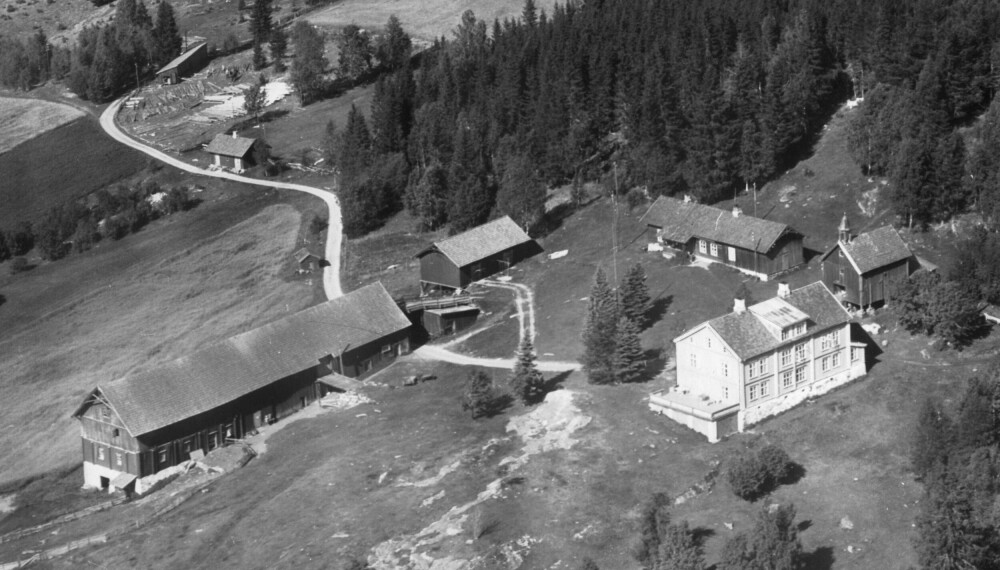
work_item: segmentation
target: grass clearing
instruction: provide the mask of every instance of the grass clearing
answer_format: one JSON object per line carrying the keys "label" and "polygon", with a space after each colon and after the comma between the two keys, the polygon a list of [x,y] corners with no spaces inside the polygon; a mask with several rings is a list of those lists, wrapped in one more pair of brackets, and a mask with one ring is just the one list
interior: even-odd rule
{"label": "grass clearing", "polygon": [[80,117],[85,116],[83,112],[70,106],[38,100],[0,97],[0,155],[28,140]]}
{"label": "grass clearing", "polygon": [[0,277],[0,288],[9,301],[0,307],[0,318],[5,324],[0,340],[0,365],[5,393],[23,404],[6,414],[5,429],[0,438],[0,452],[10,459],[0,473],[0,483],[79,462],[78,429],[69,415],[86,392],[97,383],[156,366],[212,342],[252,328],[315,303],[315,287],[290,277],[287,260],[298,246],[302,213],[315,207],[314,198],[285,192],[248,190],[235,184],[205,194],[206,202],[191,212],[161,219],[139,233],[14,277]]}
{"label": "grass clearing", "polygon": [[20,220],[37,220],[51,207],[83,196],[133,175],[143,169],[149,162],[143,153],[123,146],[104,134],[95,119],[87,117],[75,120],[30,139],[0,155],[0,204],[0,228],[11,229]]}

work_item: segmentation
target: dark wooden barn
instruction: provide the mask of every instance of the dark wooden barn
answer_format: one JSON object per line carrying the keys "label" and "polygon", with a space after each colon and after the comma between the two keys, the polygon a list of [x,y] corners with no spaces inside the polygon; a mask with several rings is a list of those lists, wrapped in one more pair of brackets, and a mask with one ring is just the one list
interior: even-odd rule
{"label": "dark wooden barn", "polygon": [[299,270],[309,272],[319,270],[322,259],[318,256],[312,253],[306,248],[302,248],[295,252],[294,257],[299,266]]}
{"label": "dark wooden barn", "polygon": [[888,225],[857,236],[852,236],[845,216],[840,225],[838,243],[821,256],[823,282],[842,302],[859,307],[867,307],[889,301],[899,283],[904,280],[919,267],[919,263],[895,229]]}
{"label": "dark wooden barn", "polygon": [[181,78],[188,76],[202,69],[209,62],[209,56],[207,47],[207,43],[201,43],[189,49],[167,64],[157,72],[157,76],[164,84],[176,84],[180,82]]}
{"label": "dark wooden barn", "polygon": [[420,262],[420,272],[421,292],[450,291],[464,289],[473,282],[508,270],[513,265],[541,251],[541,247],[507,216],[500,218],[434,244],[416,255]]}
{"label": "dark wooden barn", "polygon": [[789,271],[804,263],[802,234],[784,224],[744,215],[737,207],[731,211],[700,204],[687,199],[683,200],[660,196],[641,219],[649,226],[656,229],[657,240],[666,246],[683,251],[693,257],[730,266],[765,280]]}
{"label": "dark wooden barn", "polygon": [[217,134],[206,148],[207,152],[213,155],[214,165],[221,168],[227,168],[239,173],[256,163],[256,156],[262,143],[253,138],[239,137],[234,130],[231,136],[223,133]]}
{"label": "dark wooden barn", "polygon": [[474,305],[463,305],[436,309],[424,309],[422,317],[422,325],[430,337],[434,338],[454,333],[470,327],[476,323],[479,313],[479,308]]}
{"label": "dark wooden barn", "polygon": [[148,372],[102,384],[92,390],[72,416],[80,420],[85,487],[120,488],[141,493],[146,489],[143,479],[189,459],[192,451],[208,452],[293,413],[331,391],[345,378],[365,375],[409,351],[409,321],[380,283],[373,284],[193,353]]}

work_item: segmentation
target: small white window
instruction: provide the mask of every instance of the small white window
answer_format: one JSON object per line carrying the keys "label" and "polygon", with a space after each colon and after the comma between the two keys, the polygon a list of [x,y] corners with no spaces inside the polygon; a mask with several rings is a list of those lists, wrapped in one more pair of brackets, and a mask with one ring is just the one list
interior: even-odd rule
{"label": "small white window", "polygon": [[706,346],[709,348],[713,347],[712,346],[712,340],[711,336],[706,336]]}
{"label": "small white window", "polygon": [[116,465],[118,466],[122,466],[123,464],[123,455],[120,451],[115,453]]}
{"label": "small white window", "polygon": [[840,364],[840,354],[841,353],[837,352],[831,356],[831,364],[832,368],[837,368]]}
{"label": "small white window", "polygon": [[689,358],[690,365],[693,369],[698,367],[697,360],[697,355],[693,353],[691,354],[690,355],[690,360]]}
{"label": "small white window", "polygon": [[758,384],[753,385],[749,386],[748,394],[748,398],[751,402],[759,398],[758,392]]}
{"label": "small white window", "polygon": [[729,388],[730,387],[727,386],[723,387],[723,397],[724,401],[729,399]]}
{"label": "small white window", "polygon": [[381,348],[381,354],[383,357],[391,355],[392,351],[392,346],[390,345],[386,345]]}
{"label": "small white window", "polygon": [[830,367],[830,358],[828,357],[823,357],[821,360],[821,371],[826,372]]}
{"label": "small white window", "polygon": [[781,373],[781,380],[783,388],[790,388],[794,385],[793,378],[791,370],[786,370]]}
{"label": "small white window", "polygon": [[736,261],[736,251],[734,247],[728,246],[730,247],[727,247],[728,259],[731,263]]}
{"label": "small white window", "polygon": [[698,245],[700,253],[707,253],[707,243],[704,239],[699,239],[699,241]]}
{"label": "small white window", "polygon": [[102,447],[98,447],[97,450],[97,459],[101,461],[105,460],[105,449]]}
{"label": "small white window", "polygon": [[769,395],[769,383],[767,381],[760,383],[760,389],[761,397],[765,397]]}
{"label": "small white window", "polygon": [[718,244],[714,242],[710,244],[710,251],[712,256],[717,257],[719,256],[718,248]]}
{"label": "small white window", "polygon": [[790,365],[792,357],[791,352],[791,348],[787,349],[783,349],[780,353],[780,362],[782,367]]}
{"label": "small white window", "polygon": [[723,377],[729,377],[729,364],[727,363],[722,363],[721,368]]}
{"label": "small white window", "polygon": [[802,366],[795,369],[795,384],[799,384],[806,381],[807,376],[806,375],[806,366]]}
{"label": "small white window", "polygon": [[852,362],[856,362],[860,360],[860,356],[862,352],[862,349],[856,347],[852,347],[851,350],[851,360]]}
{"label": "small white window", "polygon": [[808,352],[806,343],[802,343],[795,347],[795,355],[796,361],[801,361],[805,360],[808,356]]}

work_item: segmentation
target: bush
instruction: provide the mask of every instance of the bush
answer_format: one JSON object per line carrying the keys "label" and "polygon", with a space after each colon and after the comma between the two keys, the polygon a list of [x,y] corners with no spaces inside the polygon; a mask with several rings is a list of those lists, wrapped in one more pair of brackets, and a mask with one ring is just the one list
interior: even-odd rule
{"label": "bush", "polygon": [[735,495],[745,500],[754,501],[771,492],[777,485],[788,482],[795,473],[797,466],[783,449],[773,444],[768,444],[755,451],[745,450],[729,460],[727,479]]}

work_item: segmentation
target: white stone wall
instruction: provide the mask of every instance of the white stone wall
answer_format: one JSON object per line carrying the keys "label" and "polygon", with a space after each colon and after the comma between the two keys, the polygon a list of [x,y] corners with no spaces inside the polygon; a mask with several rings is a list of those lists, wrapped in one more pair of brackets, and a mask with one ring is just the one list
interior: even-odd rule
{"label": "white stone wall", "polygon": [[666,416],[674,421],[683,425],[707,437],[710,443],[714,443],[719,441],[718,426],[716,422],[696,417],[692,415],[681,412],[665,406],[657,405],[651,402],[650,407],[653,411]]}
{"label": "white stone wall", "polygon": [[106,478],[110,481],[122,473],[104,466],[85,461],[83,463],[84,487],[89,488],[102,489],[101,476]]}
{"label": "white stone wall", "polygon": [[763,402],[756,406],[740,411],[738,417],[739,431],[744,431],[746,427],[751,426],[762,421],[767,418],[788,410],[808,399],[824,394],[864,374],[864,372],[857,374],[857,369],[850,369],[827,378],[818,380],[802,388]]}

